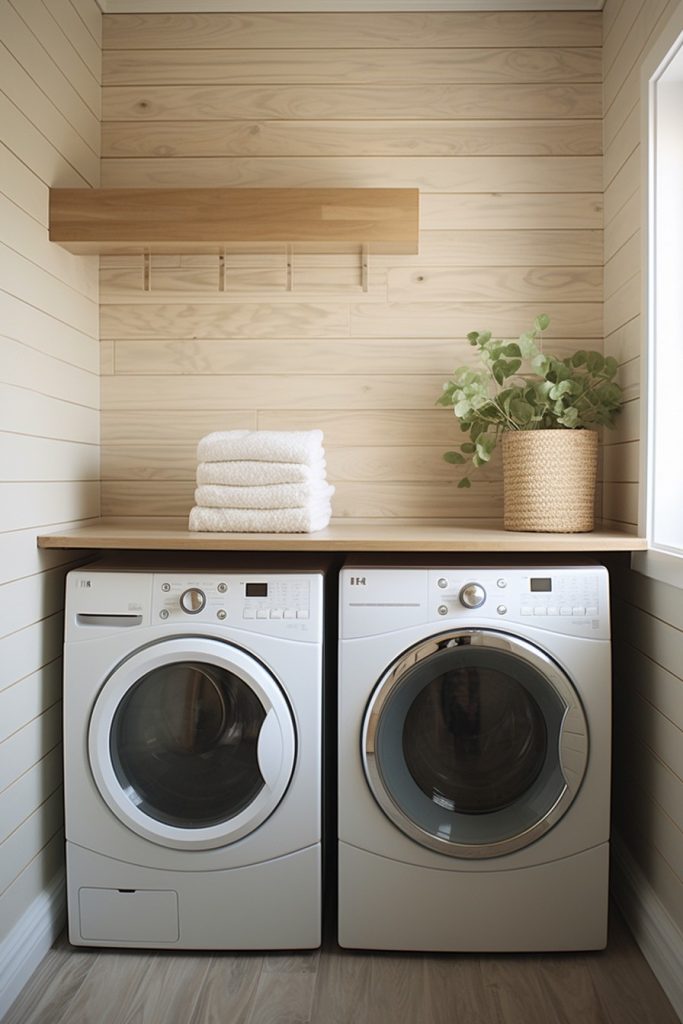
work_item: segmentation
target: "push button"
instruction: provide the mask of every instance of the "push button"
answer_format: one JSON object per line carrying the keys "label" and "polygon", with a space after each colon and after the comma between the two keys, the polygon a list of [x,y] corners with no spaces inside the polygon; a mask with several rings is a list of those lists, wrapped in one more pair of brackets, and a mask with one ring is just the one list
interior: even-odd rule
{"label": "push button", "polygon": [[296,618],[296,609],[285,609],[283,617],[286,619],[292,619]]}
{"label": "push button", "polygon": [[257,609],[256,614],[256,619],[266,619],[269,617],[269,613],[267,609]]}
{"label": "push button", "polygon": [[299,609],[296,613],[297,619],[309,619],[309,611],[306,609]]}
{"label": "push button", "polygon": [[243,611],[243,619],[255,619],[256,615],[256,610],[252,607],[246,607]]}
{"label": "push button", "polygon": [[584,616],[586,613],[584,606],[574,606],[571,613],[575,616]]}
{"label": "push button", "polygon": [[535,606],[534,609],[534,616],[546,616],[547,611],[545,606]]}
{"label": "push button", "polygon": [[270,609],[270,619],[279,619],[283,618],[283,609]]}

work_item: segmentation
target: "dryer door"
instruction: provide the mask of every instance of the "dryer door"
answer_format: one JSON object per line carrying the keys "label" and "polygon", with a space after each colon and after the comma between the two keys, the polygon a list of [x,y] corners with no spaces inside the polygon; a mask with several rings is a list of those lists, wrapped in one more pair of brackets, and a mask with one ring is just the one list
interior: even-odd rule
{"label": "dryer door", "polygon": [[215,638],[176,637],[141,648],[117,667],[103,685],[92,711],[88,737],[90,768],[101,795],[115,815],[135,833],[166,847],[208,849],[234,842],[256,829],[278,806],[288,786],[295,765],[296,741],[293,715],[277,679],[246,651]]}
{"label": "dryer door", "polygon": [[496,857],[529,845],[552,827],[569,808],[582,782],[588,759],[588,729],[582,706],[569,678],[551,658],[530,643],[492,630],[459,630],[436,636],[404,653],[381,678],[370,700],[364,720],[362,743],[365,773],[374,796],[389,818],[417,843],[455,857],[478,858]]}

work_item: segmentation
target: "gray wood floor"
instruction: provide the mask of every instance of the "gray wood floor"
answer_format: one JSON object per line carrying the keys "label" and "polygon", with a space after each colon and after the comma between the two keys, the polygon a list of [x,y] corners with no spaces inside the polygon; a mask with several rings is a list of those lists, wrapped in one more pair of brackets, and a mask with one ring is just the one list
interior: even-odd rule
{"label": "gray wood floor", "polygon": [[550,955],[444,955],[358,953],[339,949],[328,937],[321,951],[292,955],[170,953],[74,949],[63,939],[56,944],[6,1017],[4,1024],[204,1024],[580,1024],[677,1024],[678,1019],[616,910],[612,910],[608,950],[598,953]]}

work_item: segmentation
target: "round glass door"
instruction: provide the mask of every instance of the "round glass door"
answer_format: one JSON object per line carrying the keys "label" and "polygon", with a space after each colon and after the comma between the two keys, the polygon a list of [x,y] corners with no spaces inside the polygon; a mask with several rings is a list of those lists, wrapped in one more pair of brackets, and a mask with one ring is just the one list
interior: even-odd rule
{"label": "round glass door", "polygon": [[363,727],[364,768],[373,794],[392,821],[419,844],[458,857],[494,857],[522,848],[541,836],[565,813],[579,789],[587,764],[588,736],[584,713],[574,688],[557,664],[531,644],[492,630],[460,630],[434,637],[405,653],[381,678],[368,706]]}
{"label": "round glass door", "polygon": [[209,848],[237,840],[260,825],[279,803],[291,778],[295,756],[294,725],[289,707],[274,677],[246,652],[218,640],[192,637],[161,641],[137,652],[115,670],[105,683],[94,706],[89,735],[90,764],[101,795],[120,820],[138,834],[166,846]]}

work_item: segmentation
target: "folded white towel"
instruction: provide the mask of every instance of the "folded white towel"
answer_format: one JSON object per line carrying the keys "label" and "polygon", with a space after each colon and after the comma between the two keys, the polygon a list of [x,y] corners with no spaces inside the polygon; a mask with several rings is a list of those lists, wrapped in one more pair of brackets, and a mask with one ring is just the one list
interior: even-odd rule
{"label": "folded white towel", "polygon": [[198,485],[209,484],[240,486],[250,486],[321,481],[325,481],[326,460],[322,457],[308,465],[302,463],[272,462],[249,460],[202,462],[197,465],[196,480]]}
{"label": "folded white towel", "polygon": [[328,504],[315,511],[305,508],[273,509],[243,509],[192,507],[189,522],[189,531],[218,532],[296,533],[314,532],[323,529],[328,525],[331,515],[331,508]]}
{"label": "folded white towel", "polygon": [[195,489],[195,502],[197,506],[224,508],[255,509],[279,509],[283,508],[312,507],[329,502],[334,492],[334,487],[325,483],[300,483],[296,484],[281,484],[262,486],[240,486],[202,485]]}
{"label": "folded white towel", "polygon": [[318,461],[324,454],[322,446],[323,435],[321,430],[301,431],[255,431],[238,430],[232,431],[210,433],[199,441],[197,449],[197,462],[210,462],[236,460],[250,460],[312,464]]}

